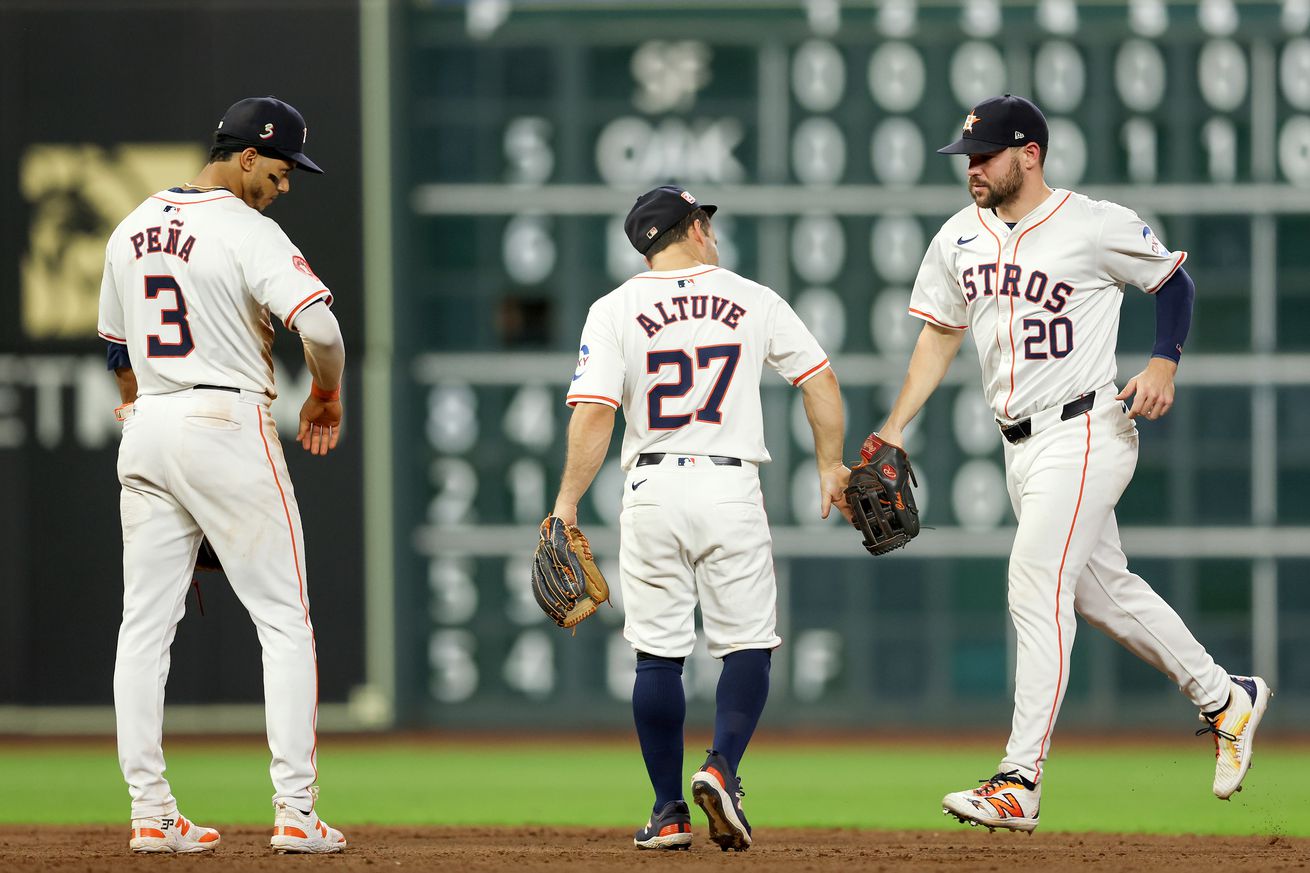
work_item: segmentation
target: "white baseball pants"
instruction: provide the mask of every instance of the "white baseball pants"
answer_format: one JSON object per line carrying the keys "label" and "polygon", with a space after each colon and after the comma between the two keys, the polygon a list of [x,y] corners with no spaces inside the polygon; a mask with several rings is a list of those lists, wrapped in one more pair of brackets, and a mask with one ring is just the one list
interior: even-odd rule
{"label": "white baseball pants", "polygon": [[694,612],[699,602],[709,655],[718,658],[742,649],[774,649],[782,643],[776,632],[777,596],[770,532],[755,464],[716,467],[709,457],[666,454],[661,464],[635,467],[627,474],[621,518],[620,578],[625,618],[624,636],[636,650],[671,659],[691,655],[695,642]]}
{"label": "white baseball pants", "polygon": [[1009,565],[1008,603],[1017,636],[1016,692],[1011,735],[1000,771],[1018,770],[1029,781],[1040,781],[1059,709],[1068,683],[1070,656],[1076,628],[1075,612],[1173,680],[1193,704],[1203,711],[1215,710],[1227,702],[1231,682],[1171,607],[1141,578],[1128,570],[1113,510],[1135,472],[1139,435],[1111,389],[1099,392],[1094,410],[1056,424],[1016,444],[1005,443],[1008,491],[1019,522]]}
{"label": "white baseball pants", "polygon": [[[162,719],[171,643],[185,607],[200,539],[207,534],[221,561],[229,583],[254,620],[263,652],[264,692],[274,798],[306,810],[312,807],[311,785],[316,781],[317,666],[305,579],[301,520],[274,422],[262,395],[192,388],[172,394],[139,397],[125,423],[118,464],[124,551],[124,613],[118,641],[114,685],[120,765],[132,797],[132,818],[156,817],[177,807],[164,773]],[[184,677],[189,682],[205,682],[202,677]]]}

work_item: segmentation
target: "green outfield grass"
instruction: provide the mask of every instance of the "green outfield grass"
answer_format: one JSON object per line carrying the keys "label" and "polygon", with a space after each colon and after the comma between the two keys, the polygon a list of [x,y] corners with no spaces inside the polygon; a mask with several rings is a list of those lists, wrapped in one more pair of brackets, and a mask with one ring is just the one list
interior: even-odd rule
{"label": "green outfield grass", "polygon": [[[634,827],[644,819],[652,799],[636,744],[556,738],[544,745],[337,741],[325,736],[320,747],[321,813],[335,824],[484,825],[547,824]],[[1305,746],[1265,744],[1243,792],[1227,803],[1211,796],[1212,757],[1199,739],[1195,744],[1149,748],[1059,747],[1047,770],[1042,809],[1043,831],[1310,835],[1310,817],[1301,789],[1310,783],[1310,757]],[[940,814],[940,796],[989,774],[998,752],[989,745],[883,743],[832,746],[761,742],[752,748],[742,767],[747,810],[755,827],[814,826],[891,829],[947,829],[961,826]],[[129,811],[112,744],[0,746],[0,823],[123,823]],[[182,741],[168,749],[170,780],[186,814],[208,824],[265,824],[270,818],[267,748],[252,742],[202,746]],[[689,777],[701,759],[688,749],[686,770]]]}

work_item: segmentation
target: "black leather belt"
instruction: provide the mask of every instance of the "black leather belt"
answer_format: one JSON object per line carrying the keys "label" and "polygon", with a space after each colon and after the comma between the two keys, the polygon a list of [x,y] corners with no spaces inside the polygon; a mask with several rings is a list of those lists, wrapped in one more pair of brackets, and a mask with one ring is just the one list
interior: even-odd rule
{"label": "black leather belt", "polygon": [[193,386],[195,389],[212,390],[217,390],[241,394],[241,389],[231,387],[203,384]]}
{"label": "black leather belt", "polygon": [[[639,467],[660,464],[666,456],[666,453],[644,453],[639,455],[635,466]],[[738,458],[722,456],[708,456],[710,460],[714,465],[721,466],[742,466],[742,461]]]}
{"label": "black leather belt", "polygon": [[[1079,397],[1063,406],[1060,417],[1062,421],[1067,420],[1089,411],[1093,408],[1096,392],[1093,391]],[[1030,416],[1009,426],[998,425],[1004,438],[1013,445],[1032,435],[1032,420]]]}

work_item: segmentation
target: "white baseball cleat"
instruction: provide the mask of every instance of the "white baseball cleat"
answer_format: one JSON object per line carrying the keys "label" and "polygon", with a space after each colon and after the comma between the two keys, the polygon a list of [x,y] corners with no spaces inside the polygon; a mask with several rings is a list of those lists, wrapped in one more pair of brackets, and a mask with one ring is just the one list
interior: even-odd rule
{"label": "white baseball cleat", "polygon": [[1209,733],[1214,736],[1216,763],[1213,792],[1219,799],[1230,799],[1232,794],[1241,790],[1243,780],[1252,763],[1254,735],[1273,694],[1264,680],[1259,677],[1230,676],[1232,687],[1228,704],[1221,710],[1212,714],[1201,713],[1199,717],[1208,726],[1197,731],[1198,735]]}
{"label": "white baseball cleat", "polygon": [[307,853],[311,854],[340,852],[348,846],[342,833],[323,822],[312,808],[309,812],[303,812],[283,802],[275,802],[275,822],[270,847],[279,854],[294,853]]}
{"label": "white baseball cleat", "polygon": [[135,853],[187,854],[213,851],[220,842],[220,835],[217,830],[196,825],[176,811],[166,815],[132,820],[132,835],[128,847]]}
{"label": "white baseball cleat", "polygon": [[1038,826],[1041,786],[1027,780],[1015,770],[996,774],[977,788],[947,794],[942,800],[943,812],[973,826],[982,825],[991,830],[1002,828],[1030,833]]}

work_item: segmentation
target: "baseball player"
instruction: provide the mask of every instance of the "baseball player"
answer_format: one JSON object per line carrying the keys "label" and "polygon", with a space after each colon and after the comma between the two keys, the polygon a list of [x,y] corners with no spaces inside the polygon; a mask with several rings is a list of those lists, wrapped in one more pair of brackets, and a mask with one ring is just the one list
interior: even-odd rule
{"label": "baseball player", "polygon": [[[974,202],[947,220],[930,244],[914,285],[909,312],[924,321],[903,387],[878,435],[894,444],[940,382],[969,329],[973,329],[986,395],[1003,436],[1008,490],[1019,523],[1009,563],[1008,604],[1017,635],[1016,693],[1011,736],[996,774],[975,789],[946,794],[943,810],[964,822],[1031,832],[1037,826],[1045,760],[1068,679],[1076,613],[1171,678],[1198,709],[1216,745],[1215,795],[1226,799],[1239,789],[1251,762],[1254,735],[1272,694],[1262,678],[1227,675],[1192,635],[1177,614],[1126,563],[1113,510],[1133,474],[1139,449],[1135,418],[1159,419],[1173,404],[1175,375],[1190,322],[1195,287],[1182,267],[1187,254],[1171,252],[1130,209],[1045,185],[1042,168],[1048,145],[1048,126],[1038,107],[1022,97],[1007,95],[983,101],[967,115],[961,138],[938,152],[969,155],[968,190]],[[1117,389],[1115,348],[1123,286],[1134,285],[1156,296],[1157,339],[1146,368]]]}
{"label": "baseball player", "polygon": [[117,650],[114,684],[120,764],[132,798],[131,850],[140,853],[210,852],[220,843],[219,833],[182,817],[165,776],[161,737],[169,654],[202,539],[207,538],[257,629],[263,652],[264,686],[276,820],[271,845],[278,852],[339,852],[347,843],[315,814],[317,667],[307,588],[301,520],[269,405],[276,395],[271,356],[273,333],[270,313],[300,334],[313,384],[300,413],[298,440],[312,454],[325,455],[337,445],[343,409],[339,398],[345,351],[337,321],[329,309],[332,295],[278,225],[261,212],[290,189],[292,170],[323,173],[302,151],[307,129],[300,113],[280,99],[248,98],[231,105],[219,123],[209,161],[192,182],[154,194],[122,221],[107,243],[98,325],[121,390],[123,431],[118,461],[124,553],[124,609]]}
{"label": "baseball player", "polygon": [[813,432],[823,518],[834,502],[845,512],[842,494],[850,472],[841,462],[844,413],[837,380],[821,347],[784,299],[769,289],[718,266],[717,240],[710,219],[716,210],[678,187],[659,187],[640,196],[624,221],[628,238],[650,267],[592,304],[582,334],[579,361],[566,400],[572,408],[566,467],[552,515],[576,525],[578,504],[603,462],[620,406],[626,423],[621,461],[626,474],[620,523],[620,576],[625,614],[625,636],[637,653],[632,705],[637,734],[654,793],[653,814],[633,839],[640,848],[687,848],[691,842],[690,814],[682,792],[684,697],[681,671],[696,641],[693,613],[699,602],[709,653],[724,662],[717,691],[714,746],[691,782],[694,799],[708,817],[710,838],[723,849],[745,850],[752,843],[751,828],[741,808],[738,768],[767,699],[771,651],[782,643],[776,632],[776,588],[769,531],[757,468],[771,459],[764,443],[759,381],[766,364],[801,390]]}

